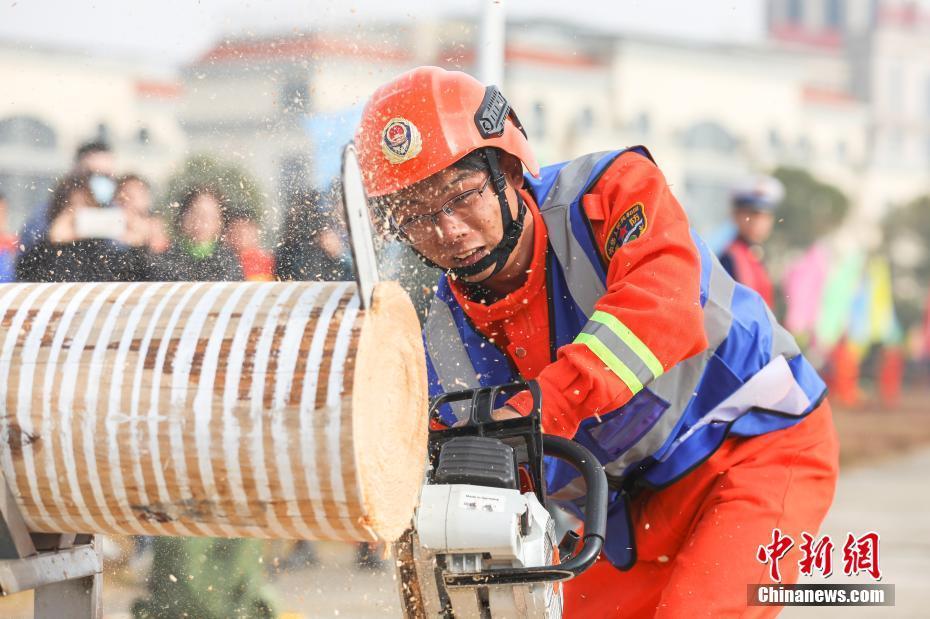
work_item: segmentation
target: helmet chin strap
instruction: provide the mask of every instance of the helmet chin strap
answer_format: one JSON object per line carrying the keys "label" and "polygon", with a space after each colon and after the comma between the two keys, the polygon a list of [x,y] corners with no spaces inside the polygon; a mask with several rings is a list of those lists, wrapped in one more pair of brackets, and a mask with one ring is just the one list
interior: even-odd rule
{"label": "helmet chin strap", "polygon": [[[518,196],[519,209],[516,220],[508,215],[510,222],[506,228],[501,242],[484,257],[476,263],[467,267],[454,267],[447,271],[457,277],[469,277],[479,274],[493,265],[494,267],[490,274],[478,281],[468,282],[475,284],[483,283],[500,272],[506,264],[516,246],[522,232],[524,225],[526,206],[523,200]],[[502,199],[506,205],[506,198]]]}
{"label": "helmet chin strap", "polygon": [[[488,148],[483,151],[491,176],[491,180],[500,208],[503,233],[501,241],[483,258],[474,264],[464,267],[454,267],[444,270],[457,278],[471,277],[483,272],[489,268],[494,267],[490,274],[479,281],[468,283],[477,284],[485,282],[503,269],[514,249],[523,231],[526,212],[527,208],[525,202],[517,191],[518,210],[516,219],[511,216],[509,204],[505,193],[506,179],[500,168],[498,155],[494,149]],[[415,250],[415,254],[427,265],[434,268],[442,268]]]}

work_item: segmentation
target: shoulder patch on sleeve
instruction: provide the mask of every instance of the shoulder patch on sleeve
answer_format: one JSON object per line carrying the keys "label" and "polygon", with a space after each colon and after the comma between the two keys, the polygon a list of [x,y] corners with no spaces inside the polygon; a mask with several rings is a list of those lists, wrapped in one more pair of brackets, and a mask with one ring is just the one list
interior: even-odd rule
{"label": "shoulder patch on sleeve", "polygon": [[604,250],[608,260],[611,259],[616,250],[625,244],[639,237],[647,229],[647,222],[644,210],[644,206],[641,202],[637,202],[623,213],[618,219],[607,236]]}

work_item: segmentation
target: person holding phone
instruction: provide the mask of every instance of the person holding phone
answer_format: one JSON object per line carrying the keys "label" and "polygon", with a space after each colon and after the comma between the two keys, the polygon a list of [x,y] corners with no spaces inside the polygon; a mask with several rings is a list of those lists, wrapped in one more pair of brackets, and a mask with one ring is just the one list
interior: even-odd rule
{"label": "person holding phone", "polygon": [[123,209],[114,208],[100,203],[92,186],[93,179],[90,173],[66,176],[55,188],[47,214],[48,232],[45,237],[20,255],[16,265],[16,281],[38,282],[125,281],[146,281],[151,279],[150,254],[145,246],[134,242],[128,231],[126,215]]}
{"label": "person holding phone", "polygon": [[[105,206],[112,200],[115,187],[114,177],[116,168],[116,160],[110,145],[103,141],[97,139],[80,144],[75,153],[73,163],[67,175],[89,175],[89,185],[98,203]],[[36,206],[30,213],[22,227],[19,236],[20,252],[26,252],[45,238],[47,234],[49,203],[43,203]]]}

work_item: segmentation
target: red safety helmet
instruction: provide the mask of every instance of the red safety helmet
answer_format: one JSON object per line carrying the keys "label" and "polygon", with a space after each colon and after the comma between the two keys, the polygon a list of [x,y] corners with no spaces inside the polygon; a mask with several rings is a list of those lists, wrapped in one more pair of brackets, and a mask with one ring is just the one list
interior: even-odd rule
{"label": "red safety helmet", "polygon": [[527,170],[536,177],[539,173],[539,167],[518,119],[496,86],[485,86],[469,74],[427,66],[408,71],[377,89],[366,104],[355,138],[365,189],[369,197],[380,197],[408,187],[446,168],[471,152],[484,147],[496,147],[520,159]]}

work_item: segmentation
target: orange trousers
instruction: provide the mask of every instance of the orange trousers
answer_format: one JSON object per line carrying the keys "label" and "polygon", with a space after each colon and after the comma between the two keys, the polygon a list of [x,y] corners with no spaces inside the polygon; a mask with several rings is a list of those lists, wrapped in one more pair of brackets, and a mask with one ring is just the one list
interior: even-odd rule
{"label": "orange trousers", "polygon": [[813,413],[791,428],[751,438],[728,438],[710,458],[684,478],[660,491],[642,493],[630,503],[638,560],[626,573],[615,568],[602,556],[586,573],[564,584],[565,615],[568,619],[610,617],[774,617],[782,608],[747,606],[747,584],[769,583],[769,567],[756,560],[758,546],[770,544],[774,527],[796,542],[779,564],[783,583],[797,582],[802,530],[815,535],[833,500],[838,470],[838,445],[829,403],[825,400]]}

